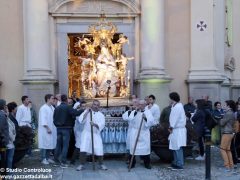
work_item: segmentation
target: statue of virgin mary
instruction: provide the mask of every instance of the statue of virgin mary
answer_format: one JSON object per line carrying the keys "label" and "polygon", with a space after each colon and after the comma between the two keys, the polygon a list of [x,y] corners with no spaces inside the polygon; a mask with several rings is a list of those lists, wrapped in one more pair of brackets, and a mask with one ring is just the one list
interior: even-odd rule
{"label": "statue of virgin mary", "polygon": [[[116,83],[118,80],[117,70],[116,63],[113,57],[110,53],[109,50],[105,44],[101,44],[101,51],[98,57],[96,62],[97,72],[97,80],[96,84],[97,92],[97,96],[102,97],[103,97],[106,95],[108,87],[110,86],[109,95],[111,97],[115,96],[116,94]],[[110,80],[111,82],[109,85],[106,80]]]}

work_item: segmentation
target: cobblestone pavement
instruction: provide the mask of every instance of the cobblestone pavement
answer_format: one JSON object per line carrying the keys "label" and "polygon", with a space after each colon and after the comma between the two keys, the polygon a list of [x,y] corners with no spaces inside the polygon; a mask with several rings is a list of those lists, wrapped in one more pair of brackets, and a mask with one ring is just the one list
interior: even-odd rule
{"label": "cobblestone pavement", "polygon": [[[200,180],[205,179],[205,165],[204,161],[197,161],[193,159],[188,158],[185,162],[185,169],[183,170],[173,171],[167,168],[169,164],[161,162],[158,157],[154,154],[151,155],[153,169],[149,170],[144,168],[139,159],[137,159],[137,163],[135,168],[128,172],[126,163],[123,156],[106,157],[104,162],[110,170],[105,171],[101,170],[92,171],[92,167],[91,163],[86,163],[86,169],[80,172],[75,170],[78,164],[72,165],[68,168],[63,169],[59,167],[55,167],[48,165],[43,166],[40,162],[39,157],[39,152],[34,152],[33,156],[24,158],[17,166],[21,169],[26,168],[30,169],[34,168],[38,168],[51,169],[51,173],[42,173],[45,175],[52,175],[52,179],[57,180],[93,180],[133,180],[153,180],[157,179],[162,180]],[[218,148],[212,146],[211,151],[212,155],[211,160],[212,165],[211,174],[211,180],[240,180],[240,167],[231,172],[224,172],[224,169],[220,167],[224,164],[223,163]],[[30,174],[25,172],[20,173],[23,174]]]}

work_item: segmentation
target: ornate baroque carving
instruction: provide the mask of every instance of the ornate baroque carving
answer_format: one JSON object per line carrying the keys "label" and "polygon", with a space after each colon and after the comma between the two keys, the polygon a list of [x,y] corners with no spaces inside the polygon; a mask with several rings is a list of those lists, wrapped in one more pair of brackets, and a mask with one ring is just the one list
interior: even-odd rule
{"label": "ornate baroque carving", "polygon": [[226,60],[224,66],[225,64],[225,69],[227,69],[231,71],[234,71],[235,69],[235,59],[236,58],[232,57],[231,58]]}
{"label": "ornate baroque carving", "polygon": [[130,13],[133,14],[137,14],[140,12],[140,8],[139,4],[136,3],[135,0],[96,0],[98,1],[92,0],[49,0],[49,12],[52,13],[67,13],[82,14],[87,13],[100,14],[103,9],[106,14],[118,14],[118,13],[122,14],[126,14]]}

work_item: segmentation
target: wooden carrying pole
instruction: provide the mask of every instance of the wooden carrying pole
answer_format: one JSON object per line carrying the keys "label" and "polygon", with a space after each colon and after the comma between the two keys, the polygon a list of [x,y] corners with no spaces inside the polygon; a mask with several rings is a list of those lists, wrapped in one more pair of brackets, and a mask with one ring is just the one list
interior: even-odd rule
{"label": "wooden carrying pole", "polygon": [[140,134],[141,129],[144,118],[143,115],[142,117],[139,129],[138,128],[138,132],[135,143],[132,156],[131,157],[130,164],[129,165],[128,172],[130,172],[132,165],[134,157],[134,156],[136,149],[138,141]]}
{"label": "wooden carrying pole", "polygon": [[[94,142],[93,129],[93,125],[91,125],[91,133],[92,147],[92,160],[93,170],[95,170],[95,163],[94,148]],[[93,122],[92,117],[92,111],[90,108],[90,122]]]}

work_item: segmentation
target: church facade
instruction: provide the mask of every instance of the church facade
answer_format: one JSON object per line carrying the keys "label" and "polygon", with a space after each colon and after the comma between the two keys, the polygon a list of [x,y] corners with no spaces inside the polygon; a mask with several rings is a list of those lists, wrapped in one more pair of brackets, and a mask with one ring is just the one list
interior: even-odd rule
{"label": "church facade", "polygon": [[184,103],[189,95],[197,99],[207,94],[212,101],[223,101],[229,99],[238,99],[240,90],[240,24],[238,20],[240,16],[240,1],[234,0],[180,0],[176,1],[158,0],[1,0],[0,5],[0,17],[1,21],[0,36],[0,96],[8,101],[17,101],[19,104],[21,95],[28,95],[37,106],[43,103],[43,98],[46,93],[69,93],[68,60],[69,51],[68,46],[68,37],[72,34],[87,34],[89,26],[99,21],[100,15],[103,11],[107,20],[117,26],[118,32],[128,37],[129,45],[123,47],[122,51],[129,57],[134,57],[134,60],[130,61],[127,66],[130,79],[130,94],[136,94],[142,98],[153,93],[157,98],[157,102],[163,107],[167,105],[169,92],[174,91],[179,93]]}

